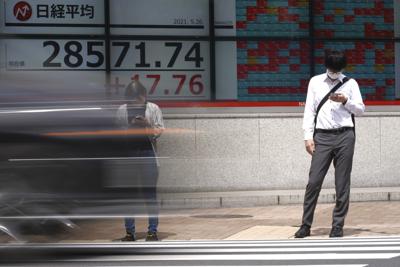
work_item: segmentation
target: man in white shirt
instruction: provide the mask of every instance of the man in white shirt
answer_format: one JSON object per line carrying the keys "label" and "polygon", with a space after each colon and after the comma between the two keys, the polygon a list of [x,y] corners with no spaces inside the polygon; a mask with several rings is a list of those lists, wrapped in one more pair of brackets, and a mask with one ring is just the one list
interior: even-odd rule
{"label": "man in white shirt", "polygon": [[[145,87],[138,81],[133,81],[125,88],[125,94],[128,104],[121,105],[117,112],[117,123],[121,128],[126,128],[138,126],[147,129],[147,135],[150,142],[149,146],[145,144],[132,152],[135,156],[147,158],[146,163],[143,163],[139,168],[140,177],[135,177],[141,181],[141,190],[143,193],[149,213],[148,224],[148,229],[146,241],[158,241],[157,233],[158,223],[158,206],[156,192],[156,188],[158,177],[158,161],[156,157],[156,141],[165,129],[161,110],[156,104],[147,101],[147,92]],[[126,236],[121,239],[123,241],[136,241],[135,230],[135,222],[134,218],[125,218],[125,222]],[[145,105],[145,116],[140,115],[129,116],[130,107],[128,106],[132,103],[138,105]]]}
{"label": "man in white shirt", "polygon": [[[301,227],[295,234],[295,238],[303,238],[309,236],[315,209],[323,181],[333,159],[335,171],[336,204],[333,213],[333,219],[330,237],[342,237],[344,222],[349,207],[350,181],[355,141],[354,121],[353,116],[362,114],[365,108],[358,84],[354,79],[349,79],[341,73],[346,66],[346,58],[344,53],[340,51],[327,51],[325,57],[325,65],[328,72],[312,77],[309,83],[305,108],[303,122],[304,137],[306,150],[312,157],[308,183],[306,188],[302,223]],[[329,94],[329,96],[325,103],[321,106],[317,115],[318,107],[324,97]],[[332,94],[331,89],[337,86],[341,86]]]}

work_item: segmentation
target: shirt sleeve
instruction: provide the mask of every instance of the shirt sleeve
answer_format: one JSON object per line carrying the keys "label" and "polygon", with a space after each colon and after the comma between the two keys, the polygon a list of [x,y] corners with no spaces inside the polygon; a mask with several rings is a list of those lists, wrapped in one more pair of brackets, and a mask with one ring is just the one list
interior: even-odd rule
{"label": "shirt sleeve", "polygon": [[348,99],[344,106],[349,112],[357,116],[359,116],[363,114],[365,110],[365,106],[363,102],[359,87],[357,82],[353,79],[352,78],[349,82],[351,87],[351,93],[349,97],[348,95]]}
{"label": "shirt sleeve", "polygon": [[117,127],[122,128],[126,128],[128,125],[127,116],[127,112],[126,105],[121,105],[118,109],[116,115],[115,124],[116,122]]}
{"label": "shirt sleeve", "polygon": [[161,110],[157,105],[152,103],[151,107],[150,108],[151,110],[150,114],[151,114],[149,119],[150,121],[151,126],[153,129],[153,137],[152,135],[153,140],[154,140],[161,136],[162,133],[165,129],[163,118]]}
{"label": "shirt sleeve", "polygon": [[304,140],[309,140],[313,139],[314,129],[314,120],[316,112],[316,109],[314,103],[314,102],[313,79],[311,79],[308,87],[306,101],[303,120],[303,128],[302,126],[304,133]]}

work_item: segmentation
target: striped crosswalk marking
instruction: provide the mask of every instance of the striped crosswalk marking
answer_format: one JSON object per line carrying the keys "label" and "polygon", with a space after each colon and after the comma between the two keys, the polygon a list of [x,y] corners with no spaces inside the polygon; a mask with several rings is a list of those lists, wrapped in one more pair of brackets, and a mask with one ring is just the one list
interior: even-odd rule
{"label": "striped crosswalk marking", "polygon": [[106,261],[185,261],[189,260],[194,261],[200,261],[204,260],[211,261],[275,261],[319,260],[336,260],[343,259],[341,260],[356,259],[388,259],[400,256],[400,252],[398,253],[371,253],[366,254],[356,253],[348,253],[344,254],[332,253],[299,254],[266,254],[262,255],[256,254],[241,254],[237,255],[227,254],[211,255],[213,254],[197,255],[193,254],[183,255],[162,255],[140,256],[136,255],[124,256],[101,256],[90,259],[78,259],[78,261],[99,261],[97,260]]}
{"label": "striped crosswalk marking", "polygon": [[[290,267],[367,267],[367,265],[349,264],[345,265],[290,265]],[[179,267],[204,267],[204,265],[179,265]],[[223,265],[223,267],[239,267],[236,265]],[[207,267],[221,267],[221,265],[207,265]],[[268,267],[282,267],[282,265],[268,265]],[[165,267],[165,265],[161,265],[155,266],[157,265],[152,265],[152,267]],[[143,266],[139,266],[135,265],[135,267],[149,267],[144,265]],[[115,267],[127,267],[126,265],[124,266],[112,266]],[[242,267],[246,267],[246,265],[239,265]],[[98,266],[101,267],[103,266]]]}
{"label": "striped crosswalk marking", "polygon": [[41,258],[40,266],[54,266],[55,262],[62,263],[66,266],[158,266],[188,266],[195,267],[206,266],[210,267],[225,266],[266,266],[317,267],[363,267],[386,266],[385,263],[390,262],[392,266],[400,266],[400,237],[377,237],[371,238],[312,239],[294,240],[248,241],[179,241],[112,243],[47,244],[27,245],[16,244],[12,245],[0,245],[0,264],[6,261],[5,253],[23,251],[17,255],[24,255],[24,249],[30,256],[34,250],[46,255],[46,251],[50,255],[66,255],[61,258]]}

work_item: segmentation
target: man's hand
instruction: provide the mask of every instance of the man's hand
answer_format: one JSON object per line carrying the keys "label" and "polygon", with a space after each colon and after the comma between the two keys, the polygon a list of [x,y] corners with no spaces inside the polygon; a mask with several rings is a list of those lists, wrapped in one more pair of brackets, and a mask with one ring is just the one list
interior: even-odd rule
{"label": "man's hand", "polygon": [[314,155],[313,154],[315,150],[315,147],[314,140],[312,139],[308,140],[305,140],[305,146],[307,151],[310,155]]}
{"label": "man's hand", "polygon": [[329,99],[335,102],[343,103],[344,104],[346,103],[348,98],[343,94],[341,93],[334,93],[330,95]]}
{"label": "man's hand", "polygon": [[148,127],[150,124],[149,122],[145,117],[141,116],[136,116],[132,121],[133,124],[144,127]]}

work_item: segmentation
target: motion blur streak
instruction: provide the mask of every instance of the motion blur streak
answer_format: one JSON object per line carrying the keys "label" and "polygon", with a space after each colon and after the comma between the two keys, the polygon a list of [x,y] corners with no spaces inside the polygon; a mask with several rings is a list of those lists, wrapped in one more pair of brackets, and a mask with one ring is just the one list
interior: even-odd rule
{"label": "motion blur streak", "polygon": [[98,107],[96,108],[77,108],[59,109],[45,109],[19,110],[14,110],[0,111],[0,114],[5,114],[22,113],[38,113],[51,112],[55,112],[74,111],[81,111],[96,110],[100,110],[103,108]]}
{"label": "motion blur streak", "polygon": [[[123,136],[130,135],[147,135],[157,133],[157,130],[147,129],[125,129],[121,130],[108,130],[88,131],[84,131],[74,132],[76,131],[68,132],[51,132],[43,134],[45,136],[63,137],[72,136],[116,136],[125,135]],[[176,129],[166,129],[165,128],[164,133],[175,134],[183,134],[194,133],[194,130],[178,128],[174,128]]]}

